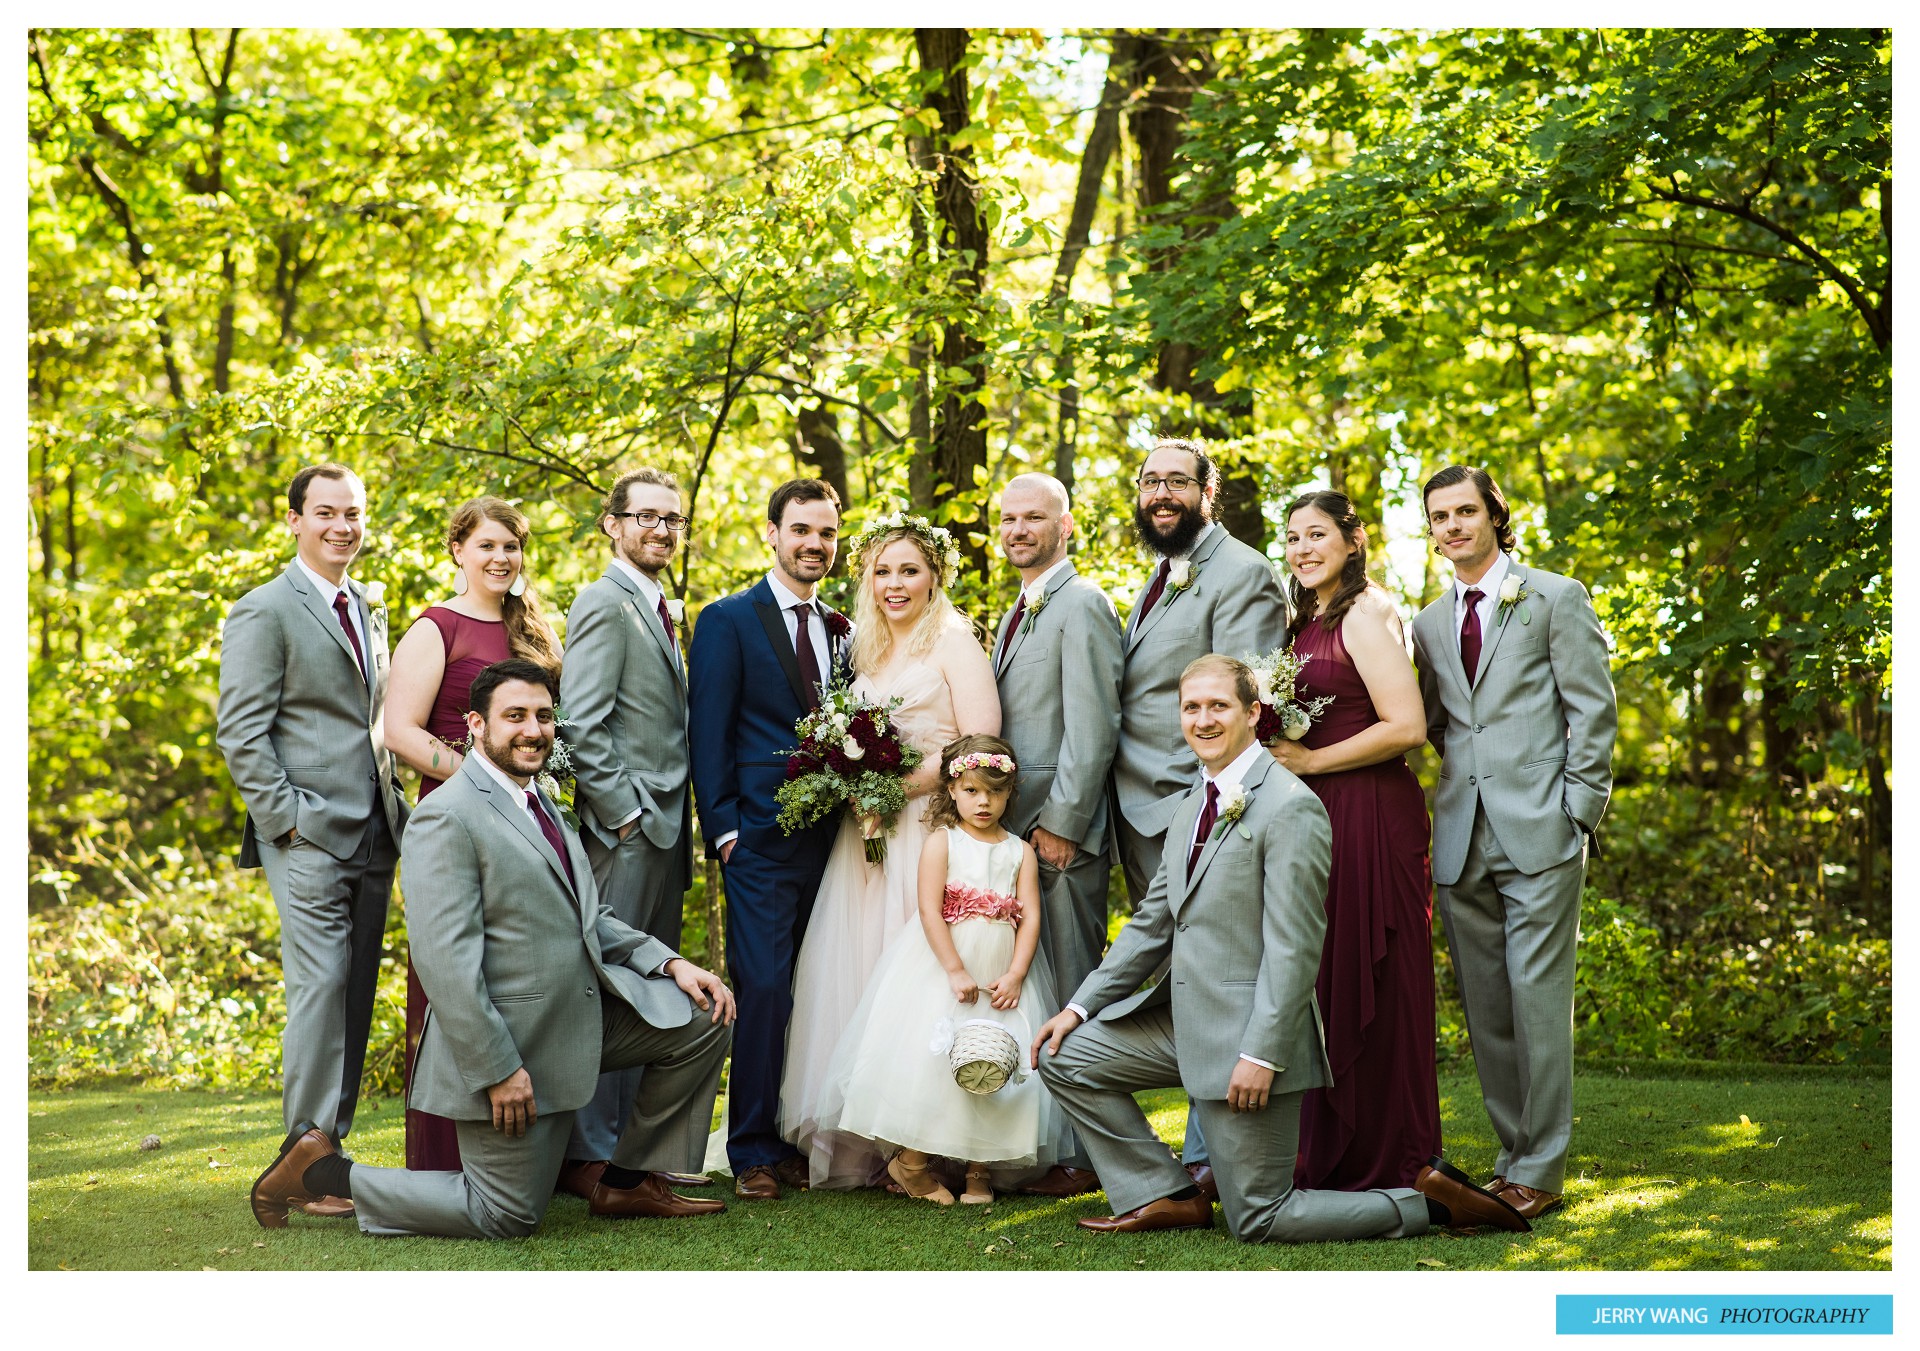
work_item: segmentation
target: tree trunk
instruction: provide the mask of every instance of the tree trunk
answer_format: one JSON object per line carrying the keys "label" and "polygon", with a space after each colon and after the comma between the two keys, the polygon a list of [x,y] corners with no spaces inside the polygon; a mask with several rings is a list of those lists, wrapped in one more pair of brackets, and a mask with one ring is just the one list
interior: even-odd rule
{"label": "tree trunk", "polygon": [[[818,476],[832,486],[843,504],[853,501],[849,482],[847,449],[840,436],[837,417],[823,406],[801,407],[797,413],[795,439],[806,460],[811,462]],[[846,560],[844,554],[837,554],[830,575],[838,575],[844,571]]]}
{"label": "tree trunk", "polygon": [[[985,386],[984,344],[974,330],[988,254],[988,230],[978,205],[979,194],[971,149],[953,142],[970,125],[966,65],[968,29],[919,29],[914,34],[922,70],[942,76],[928,97],[940,120],[931,140],[937,234],[933,263],[948,270],[950,292],[958,301],[943,317],[937,416],[931,443],[932,498],[936,504],[974,495],[976,472],[986,468],[985,409],[979,398]],[[987,564],[984,548],[974,543],[969,534],[984,531],[984,514],[976,497],[970,505],[959,507],[950,518],[964,557],[983,573]]]}

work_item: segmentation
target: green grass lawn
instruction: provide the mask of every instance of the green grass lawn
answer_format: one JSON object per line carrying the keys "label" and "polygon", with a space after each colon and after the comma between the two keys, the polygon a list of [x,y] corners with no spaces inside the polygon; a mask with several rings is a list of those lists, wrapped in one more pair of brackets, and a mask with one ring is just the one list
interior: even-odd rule
{"label": "green grass lawn", "polygon": [[[29,1094],[29,1266],[38,1269],[855,1269],[1026,1270],[1789,1269],[1880,1270],[1891,1269],[1891,1084],[1886,1077],[1780,1073],[1767,1067],[1667,1076],[1650,1067],[1589,1067],[1576,1077],[1576,1124],[1566,1206],[1524,1237],[1429,1235],[1416,1240],[1244,1246],[1216,1230],[1112,1237],[1077,1230],[1074,1218],[1108,1212],[1100,1195],[1061,1201],[1012,1196],[984,1209],[942,1209],[879,1192],[795,1194],[777,1203],[735,1204],[721,1217],[682,1221],[594,1221],[577,1198],[557,1197],[536,1236],[503,1242],[367,1238],[350,1222],[293,1217],[289,1230],[262,1231],[249,1213],[246,1192],[280,1140],[277,1098],[259,1094],[100,1089]],[[1485,1176],[1495,1151],[1470,1068],[1442,1071],[1443,1125],[1451,1158],[1477,1176]],[[351,1142],[355,1157],[370,1164],[399,1163],[403,1147],[400,1103],[390,1100],[364,1105]],[[1179,1139],[1185,1099],[1164,1092],[1144,1098],[1163,1137]],[[148,1133],[164,1141],[154,1152],[137,1148]]]}

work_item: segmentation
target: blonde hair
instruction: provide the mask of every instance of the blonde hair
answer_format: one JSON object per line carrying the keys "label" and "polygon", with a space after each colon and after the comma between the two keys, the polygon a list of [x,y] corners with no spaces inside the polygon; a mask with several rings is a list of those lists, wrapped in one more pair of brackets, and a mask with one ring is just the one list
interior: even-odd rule
{"label": "blonde hair", "polygon": [[[511,653],[558,672],[561,662],[561,645],[549,621],[545,618],[537,591],[529,582],[521,596],[503,596],[503,617]],[[449,519],[446,540],[450,555],[454,547],[465,542],[485,519],[509,529],[523,550],[521,577],[525,577],[524,550],[530,534],[530,523],[524,514],[504,499],[489,495],[471,499],[457,508]]]}
{"label": "blonde hair", "polygon": [[986,734],[967,734],[944,746],[940,756],[940,779],[934,790],[928,794],[929,801],[922,818],[931,829],[959,825],[960,819],[952,788],[964,776],[973,775],[991,791],[1013,791],[1017,776],[1017,763],[1011,771],[985,766],[966,768],[956,775],[951,772],[954,761],[970,754],[1001,756],[1011,763],[1015,759],[1011,745],[999,737]]}
{"label": "blonde hair", "polygon": [[854,602],[856,628],[849,657],[856,673],[870,675],[882,668],[893,654],[894,634],[873,595],[872,580],[875,563],[886,547],[897,540],[911,540],[928,567],[933,580],[926,608],[906,638],[906,653],[914,658],[929,655],[944,632],[953,627],[968,628],[967,621],[958,613],[947,594],[941,561],[930,552],[930,542],[916,531],[903,527],[885,530],[862,547],[860,573],[856,586]]}

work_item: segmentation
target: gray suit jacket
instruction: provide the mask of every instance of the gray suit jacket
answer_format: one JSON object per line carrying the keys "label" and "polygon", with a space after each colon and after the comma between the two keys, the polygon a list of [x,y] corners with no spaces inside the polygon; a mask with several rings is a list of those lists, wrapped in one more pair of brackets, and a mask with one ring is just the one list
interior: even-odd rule
{"label": "gray suit jacket", "polygon": [[[1137,1009],[1170,1003],[1181,1083],[1196,1098],[1223,1099],[1236,1062],[1243,1053],[1277,1066],[1272,1093],[1295,1093],[1332,1082],[1315,990],[1326,926],[1325,903],[1331,846],[1330,821],[1316,794],[1263,753],[1242,780],[1247,809],[1236,822],[1217,822],[1189,880],[1186,869],[1189,844],[1205,795],[1198,784],[1182,799],[1168,826],[1161,867],[1135,914],[1121,930],[1101,964],[1070,998],[1096,1018],[1118,1018]],[[1167,976],[1150,989],[1136,993],[1140,984],[1170,960]]]}
{"label": "gray suit jacket", "polygon": [[1140,614],[1140,603],[1151,584],[1151,575],[1136,598],[1125,632],[1125,669],[1120,706],[1122,721],[1112,775],[1117,805],[1135,832],[1148,838],[1164,831],[1176,807],[1198,773],[1198,765],[1180,731],[1177,690],[1180,673],[1193,660],[1214,651],[1240,659],[1271,650],[1284,640],[1288,616],[1287,603],[1269,559],[1218,527],[1194,550],[1192,583],[1185,591],[1165,593],[1149,615]]}
{"label": "gray suit jacket", "polygon": [[388,677],[388,630],[385,606],[368,608],[363,586],[349,578],[347,586],[366,625],[372,681],[364,677],[336,613],[325,604],[297,560],[276,578],[252,590],[233,605],[223,626],[217,714],[217,742],[247,809],[240,856],[241,866],[259,866],[258,839],[276,840],[291,829],[338,859],[350,859],[359,847],[374,811],[384,812],[394,842],[400,838],[409,810],[395,783],[393,758],[385,747],[380,724]]}
{"label": "gray suit jacket", "polygon": [[550,799],[540,799],[568,849],[577,895],[552,848],[525,812],[524,800],[511,797],[475,755],[418,807],[409,826],[401,865],[413,964],[431,1006],[421,1036],[408,1105],[457,1120],[491,1118],[486,1089],[526,1066],[540,1113],[578,1109],[593,1096],[600,1074],[603,996],[622,999],[649,1025],[669,1029],[689,1022],[695,1006],[671,979],[653,974],[678,954],[655,939],[620,922],[599,899],[586,853]]}
{"label": "gray suit jacket", "polygon": [[1121,628],[1111,600],[1069,563],[1050,579],[1041,609],[1023,616],[1020,629],[1007,639],[1008,610],[996,631],[993,650],[1002,714],[1002,736],[1012,745],[1020,770],[1017,791],[1003,824],[1022,838],[1036,826],[1074,842],[1090,855],[1104,853],[1108,838],[1107,781],[1119,733],[1123,664]]}
{"label": "gray suit jacket", "polygon": [[569,612],[559,705],[570,722],[576,774],[576,802],[583,825],[611,848],[619,839],[610,825],[640,810],[637,827],[657,849],[678,849],[690,881],[691,843],[687,823],[689,765],[686,671],[679,652],[631,579],[611,563],[602,578],[581,589]]}
{"label": "gray suit jacket", "polygon": [[1523,873],[1539,873],[1574,856],[1601,821],[1611,790],[1611,756],[1618,721],[1606,643],[1585,588],[1573,579],[1511,561],[1509,574],[1530,591],[1525,624],[1515,607],[1493,621],[1483,640],[1477,680],[1468,686],[1454,623],[1455,594],[1452,586],[1417,615],[1413,627],[1415,658],[1433,746],[1442,759],[1433,812],[1432,866],[1435,883],[1451,886],[1461,876],[1472,834],[1476,805],[1483,805],[1505,853]]}

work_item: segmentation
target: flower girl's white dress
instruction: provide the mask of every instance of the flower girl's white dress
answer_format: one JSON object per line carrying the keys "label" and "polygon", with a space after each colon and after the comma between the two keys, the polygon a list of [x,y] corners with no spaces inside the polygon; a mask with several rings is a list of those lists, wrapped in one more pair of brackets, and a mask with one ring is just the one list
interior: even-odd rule
{"label": "flower girl's white dress", "polygon": [[[1037,952],[1015,1009],[994,1010],[984,987],[1005,973],[1012,961],[1020,906],[1014,891],[1023,848],[1016,836],[985,844],[958,827],[947,827],[948,878],[943,909],[957,952],[982,991],[973,1004],[958,1004],[917,916],[897,933],[883,953],[829,1064],[822,1126],[878,1141],[967,1161],[990,1163],[1007,1179],[1053,1165],[1066,1147],[1066,1121],[1026,1062],[1034,1030],[1059,1010],[1050,976]],[[1006,1026],[1021,1050],[1017,1077],[992,1095],[976,1095],[957,1086],[947,1056],[956,1028],[969,1019],[988,1019]]]}

